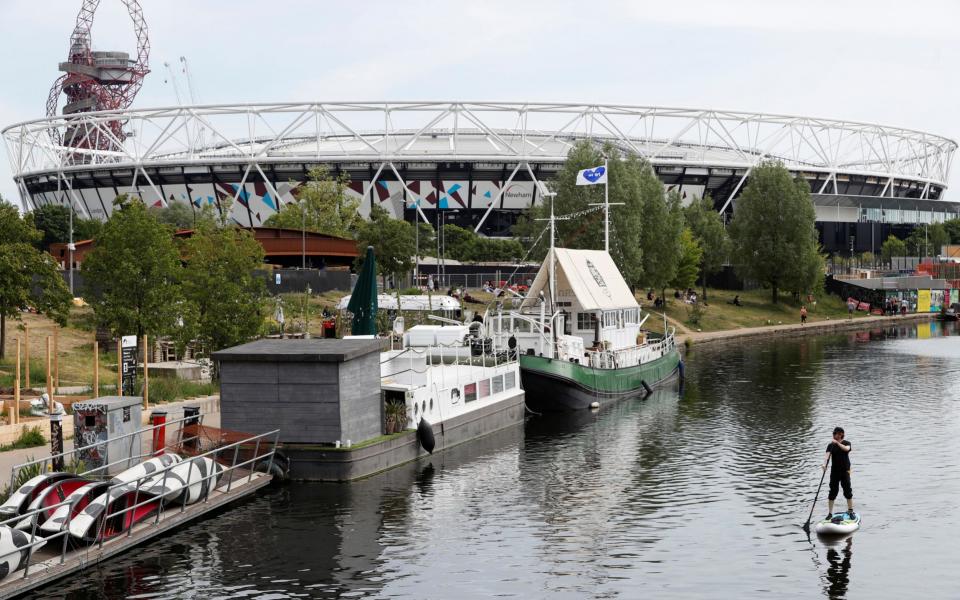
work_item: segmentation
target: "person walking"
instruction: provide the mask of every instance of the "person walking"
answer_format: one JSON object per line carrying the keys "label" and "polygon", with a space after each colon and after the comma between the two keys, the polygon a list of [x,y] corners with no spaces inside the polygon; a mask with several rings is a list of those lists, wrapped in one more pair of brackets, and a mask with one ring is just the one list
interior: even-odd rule
{"label": "person walking", "polygon": [[855,301],[851,298],[848,301],[847,305],[848,309],[848,319],[852,319],[855,308],[856,309],[857,305]]}
{"label": "person walking", "polygon": [[838,495],[841,486],[847,503],[847,513],[851,519],[856,518],[853,507],[853,496],[850,472],[851,466],[849,455],[852,448],[851,443],[845,439],[845,433],[843,427],[834,427],[833,436],[826,449],[825,460],[823,467],[825,472],[828,462],[831,466],[828,499],[828,519],[833,517],[834,502]]}
{"label": "person walking", "polygon": [[807,319],[807,310],[805,305],[803,305],[800,310],[800,313],[801,325],[804,325]]}

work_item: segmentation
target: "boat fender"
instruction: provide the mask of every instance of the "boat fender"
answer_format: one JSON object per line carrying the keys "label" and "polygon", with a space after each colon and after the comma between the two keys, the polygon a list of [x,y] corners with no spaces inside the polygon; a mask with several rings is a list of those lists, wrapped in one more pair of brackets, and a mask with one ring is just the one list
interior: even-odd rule
{"label": "boat fender", "polygon": [[685,367],[684,363],[681,359],[678,364],[678,372],[680,379],[684,379],[685,373]]}
{"label": "boat fender", "polygon": [[650,386],[649,386],[645,380],[641,380],[641,383],[645,390],[647,395],[652,395],[653,391]]}
{"label": "boat fender", "polygon": [[421,419],[417,429],[417,439],[422,448],[429,453],[432,454],[435,446],[435,439],[431,425],[425,419]]}
{"label": "boat fender", "polygon": [[595,402],[597,401],[590,403],[590,408],[593,409],[599,409],[600,405],[599,402]]}

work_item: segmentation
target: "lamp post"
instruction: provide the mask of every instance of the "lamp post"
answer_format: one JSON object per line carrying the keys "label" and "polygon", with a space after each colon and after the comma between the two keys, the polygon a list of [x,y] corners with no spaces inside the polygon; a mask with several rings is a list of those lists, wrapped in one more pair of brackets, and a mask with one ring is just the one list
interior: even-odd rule
{"label": "lamp post", "polygon": [[69,271],[69,287],[72,298],[74,295],[74,278],[73,267],[75,246],[73,236],[73,203],[71,198],[69,216],[69,242],[67,246],[68,251]]}
{"label": "lamp post", "polygon": [[302,231],[301,229],[302,237],[301,241],[302,263],[301,268],[305,270],[305,199],[301,199],[300,202],[302,221]]}

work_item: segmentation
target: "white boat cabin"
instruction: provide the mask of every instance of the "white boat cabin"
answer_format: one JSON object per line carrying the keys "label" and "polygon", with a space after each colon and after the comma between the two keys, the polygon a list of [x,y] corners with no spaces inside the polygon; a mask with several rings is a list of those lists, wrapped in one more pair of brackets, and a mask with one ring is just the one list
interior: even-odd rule
{"label": "white boat cabin", "polygon": [[381,389],[386,401],[406,403],[408,426],[415,427],[423,417],[432,425],[496,403],[520,392],[519,366],[516,358],[510,358],[507,352],[496,353],[477,351],[476,337],[470,334],[478,332],[479,328],[465,325],[419,325],[411,328],[403,334],[403,347],[381,353]]}
{"label": "white boat cabin", "polygon": [[[513,337],[520,352],[525,353],[532,349],[534,354],[567,360],[587,361],[591,364],[611,360],[624,353],[637,354],[646,344],[646,336],[641,327],[645,318],[638,303],[609,254],[602,250],[553,248],[541,267],[519,311],[489,315],[486,325],[487,335],[494,338],[496,347]],[[624,357],[627,361],[635,365],[640,356]],[[554,281],[551,285],[551,259]]]}

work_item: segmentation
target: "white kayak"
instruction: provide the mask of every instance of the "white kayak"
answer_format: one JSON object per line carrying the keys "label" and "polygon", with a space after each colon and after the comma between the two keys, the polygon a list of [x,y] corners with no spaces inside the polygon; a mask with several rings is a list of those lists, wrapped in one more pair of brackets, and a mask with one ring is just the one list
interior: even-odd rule
{"label": "white kayak", "polygon": [[834,513],[830,518],[826,518],[816,523],[815,528],[815,533],[823,535],[839,535],[852,533],[859,529],[861,521],[860,513],[856,513],[851,517],[850,513],[843,512]]}

